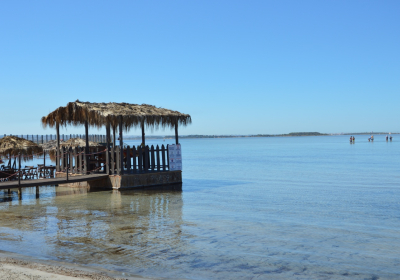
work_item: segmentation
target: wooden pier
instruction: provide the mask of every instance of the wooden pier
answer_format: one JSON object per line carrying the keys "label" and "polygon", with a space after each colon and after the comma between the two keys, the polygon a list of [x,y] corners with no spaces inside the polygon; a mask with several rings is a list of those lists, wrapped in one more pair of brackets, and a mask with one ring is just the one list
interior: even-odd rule
{"label": "wooden pier", "polygon": [[17,188],[32,187],[38,186],[55,185],[75,183],[96,180],[106,178],[108,178],[109,174],[92,174],[88,175],[70,176],[67,180],[67,177],[51,178],[32,180],[21,180],[19,184],[18,180],[4,182],[0,183],[0,190],[7,189]]}

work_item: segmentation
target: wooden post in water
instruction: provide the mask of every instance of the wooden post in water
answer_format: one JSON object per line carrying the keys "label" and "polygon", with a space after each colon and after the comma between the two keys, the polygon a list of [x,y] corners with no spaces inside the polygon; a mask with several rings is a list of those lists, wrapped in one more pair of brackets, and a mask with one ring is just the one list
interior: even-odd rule
{"label": "wooden post in water", "polygon": [[36,198],[39,198],[39,186],[36,186]]}
{"label": "wooden post in water", "polygon": [[56,126],[56,134],[57,146],[56,150],[57,148],[56,155],[56,169],[58,172],[61,171],[60,164],[60,136],[59,127],[59,123],[57,123]]}

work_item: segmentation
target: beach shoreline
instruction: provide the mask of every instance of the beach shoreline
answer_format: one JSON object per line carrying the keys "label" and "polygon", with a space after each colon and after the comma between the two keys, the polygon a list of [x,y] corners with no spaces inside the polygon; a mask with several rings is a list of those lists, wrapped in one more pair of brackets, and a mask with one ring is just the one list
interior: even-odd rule
{"label": "beach shoreline", "polygon": [[0,279],[18,279],[16,280],[33,279],[42,280],[53,279],[66,280],[73,279],[116,280],[123,280],[121,279],[138,280],[159,279],[161,278],[146,278],[128,273],[117,271],[113,271],[102,268],[79,265],[80,264],[69,263],[51,260],[41,259],[15,253],[0,250]]}

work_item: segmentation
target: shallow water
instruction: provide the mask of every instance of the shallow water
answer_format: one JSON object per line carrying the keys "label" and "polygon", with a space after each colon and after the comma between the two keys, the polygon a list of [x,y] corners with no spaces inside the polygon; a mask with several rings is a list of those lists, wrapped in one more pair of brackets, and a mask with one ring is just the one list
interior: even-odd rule
{"label": "shallow water", "polygon": [[[11,196],[0,192],[0,249],[38,257],[104,267],[147,276],[198,279],[224,279],[231,278],[254,279],[343,279],[389,279],[400,278],[400,228],[400,145],[395,136],[393,142],[385,142],[384,136],[376,136],[375,143],[367,142],[367,136],[357,136],[356,144],[350,145],[346,136],[267,138],[201,139],[182,140],[183,160],[183,191],[123,191],[87,192],[83,189],[52,187],[41,187],[40,199],[36,199],[34,188],[25,189],[21,201],[14,192]],[[138,144],[132,141],[127,144]]]}

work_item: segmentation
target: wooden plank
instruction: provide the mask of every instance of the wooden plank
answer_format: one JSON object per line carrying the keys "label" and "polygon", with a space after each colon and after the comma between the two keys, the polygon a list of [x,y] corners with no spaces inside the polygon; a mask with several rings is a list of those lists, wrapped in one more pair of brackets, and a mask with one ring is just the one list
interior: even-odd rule
{"label": "wooden plank", "polygon": [[131,152],[129,144],[127,147],[126,154],[126,163],[127,173],[129,174],[131,170]]}
{"label": "wooden plank", "polygon": [[169,171],[169,146],[167,143],[166,155],[167,153],[167,165]]}
{"label": "wooden plank", "polygon": [[144,172],[147,172],[149,168],[149,149],[147,145],[144,149]]}
{"label": "wooden plank", "polygon": [[140,146],[138,146],[138,169],[140,173],[142,173],[143,167],[143,148]]}
{"label": "wooden plank", "polygon": [[134,174],[136,171],[136,157],[137,159],[136,154],[136,149],[134,145],[132,148],[133,160],[132,167]]}
{"label": "wooden plank", "polygon": [[162,164],[162,168],[164,172],[166,169],[165,154],[165,147],[163,144],[161,148]]}
{"label": "wooden plank", "polygon": [[151,145],[150,153],[151,163],[150,167],[153,172],[155,169],[155,154],[154,145]]}
{"label": "wooden plank", "polygon": [[160,171],[160,153],[159,155],[160,151],[159,147],[157,144],[156,149],[157,165],[157,171]]}

